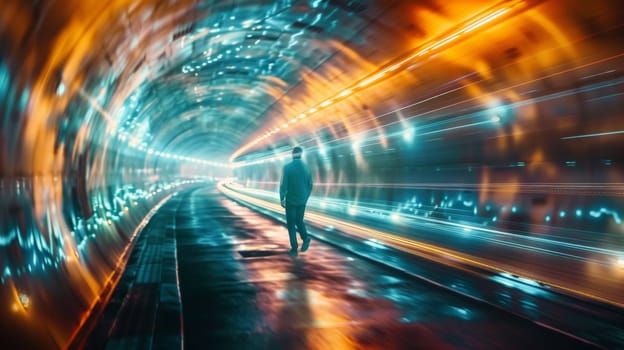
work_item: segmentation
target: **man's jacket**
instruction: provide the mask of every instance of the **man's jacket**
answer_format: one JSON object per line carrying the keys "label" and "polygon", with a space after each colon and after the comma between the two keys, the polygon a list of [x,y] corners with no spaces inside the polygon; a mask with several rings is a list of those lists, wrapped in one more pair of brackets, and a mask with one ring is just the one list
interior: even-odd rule
{"label": "man's jacket", "polygon": [[293,159],[291,163],[284,165],[280,186],[280,201],[286,200],[286,205],[305,205],[311,193],[313,184],[310,172],[307,166],[299,159]]}

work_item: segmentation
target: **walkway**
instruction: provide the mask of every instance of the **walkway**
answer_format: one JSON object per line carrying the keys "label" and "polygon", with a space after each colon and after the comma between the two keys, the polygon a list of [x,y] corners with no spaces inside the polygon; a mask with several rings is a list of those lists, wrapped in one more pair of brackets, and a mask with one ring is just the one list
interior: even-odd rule
{"label": "walkway", "polygon": [[283,225],[223,197],[212,187],[203,187],[178,194],[157,213],[139,238],[125,274],[89,343],[89,348],[140,348],[167,349],[183,347],[189,349],[421,349],[518,349],[591,348],[586,344],[479,302],[474,301],[321,242],[313,241],[309,251],[295,258],[289,257],[287,234]]}

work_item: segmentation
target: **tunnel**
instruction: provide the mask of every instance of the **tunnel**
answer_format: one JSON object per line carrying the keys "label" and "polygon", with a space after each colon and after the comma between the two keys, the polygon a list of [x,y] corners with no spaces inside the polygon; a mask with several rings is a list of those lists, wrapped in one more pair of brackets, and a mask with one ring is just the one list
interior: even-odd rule
{"label": "tunnel", "polygon": [[[624,6],[619,0],[156,0],[1,0],[0,9],[0,341],[5,349],[196,349],[460,349],[585,348],[624,349]],[[295,146],[300,147],[314,186],[304,213],[312,242],[308,251],[290,257],[284,209],[280,205],[280,183]]]}

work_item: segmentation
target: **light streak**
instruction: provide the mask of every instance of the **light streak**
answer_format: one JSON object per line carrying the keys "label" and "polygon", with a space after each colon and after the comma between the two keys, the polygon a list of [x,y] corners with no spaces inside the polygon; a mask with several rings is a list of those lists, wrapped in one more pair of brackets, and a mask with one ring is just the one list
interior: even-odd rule
{"label": "light streak", "polygon": [[[443,264],[457,267],[454,263],[459,262],[466,265],[485,269],[492,272],[520,276],[524,274],[511,271],[515,268],[508,266],[504,268],[493,264],[489,261],[430,244],[418,241],[351,222],[314,212],[310,212],[305,214],[308,220],[327,226],[331,226],[347,234],[364,239],[375,239],[382,244],[408,253],[417,255]],[[225,196],[283,215],[283,208],[277,203],[255,198],[228,188],[225,182],[221,182],[216,186]],[[569,293],[624,308],[624,303],[606,297],[602,297],[591,292],[580,290],[578,286],[570,287],[557,283],[540,281],[539,278],[523,277],[521,278],[550,286]]]}
{"label": "light streak", "polygon": [[[381,182],[377,183],[364,182],[360,183],[348,182],[321,182],[313,184],[316,187],[347,187],[370,188],[386,188],[391,189],[395,188],[408,189],[442,189],[465,190],[478,191],[482,190],[484,186],[497,192],[506,190],[515,185],[517,188],[514,192],[518,191],[522,193],[552,193],[578,195],[580,191],[589,191],[580,193],[583,195],[591,195],[602,196],[610,194],[618,196],[624,196],[624,183],[615,182],[611,183],[587,183],[567,182],[555,183],[547,182],[525,183],[493,182],[486,185],[479,183],[460,183],[456,182],[438,183],[423,182],[421,183],[385,183]],[[275,185],[279,183],[275,181],[254,181],[254,183],[264,185]]]}
{"label": "light streak", "polygon": [[509,11],[511,9],[507,8],[506,9],[502,9],[498,10],[490,15],[487,16],[469,25],[462,30],[461,29],[460,34],[464,34],[469,32],[495,19],[503,15]]}
{"label": "light streak", "polygon": [[598,133],[579,135],[563,137],[560,139],[565,140],[570,139],[587,138],[592,137],[609,136],[613,135],[624,134],[624,130],[620,130],[616,131],[613,131]]}
{"label": "light streak", "polygon": [[[538,98],[530,99],[506,105],[505,107],[509,109],[514,109],[530,105],[589,91],[602,87],[607,87],[619,85],[624,83],[624,79],[616,79],[606,84],[602,83],[589,85],[578,89],[573,89],[546,95]],[[425,135],[434,134],[440,132],[451,131],[467,127],[471,127],[488,124],[487,120],[474,123],[461,125],[449,128],[434,130],[420,135]],[[434,96],[428,98],[380,115],[374,118],[379,118],[398,111],[415,106],[433,99],[439,97],[458,89],[453,89],[444,93]],[[481,115],[484,111],[478,111],[471,114],[450,119],[443,123],[450,124],[471,118],[476,119],[482,119]],[[408,120],[438,112],[462,102],[460,102],[431,110],[427,112],[409,117]],[[253,165],[261,162],[254,162],[242,163],[238,162],[233,164],[233,168],[248,165]],[[420,125],[420,129],[432,128],[441,123],[424,124]],[[501,121],[500,117],[495,116],[489,119],[489,123],[497,123]],[[348,135],[341,138],[332,139],[328,144],[335,143],[350,137]],[[397,121],[373,128],[376,130],[398,123],[400,121]],[[615,58],[624,55],[624,54],[612,57]],[[502,108],[499,105],[498,109]]]}
{"label": "light streak", "polygon": [[118,122],[97,102],[97,100],[92,97],[81,88],[79,91],[79,95],[85,99],[95,110],[97,110],[107,123],[110,129],[114,129],[118,126]]}
{"label": "light streak", "polygon": [[[508,2],[501,2],[497,7],[505,6],[494,10],[484,15],[476,15],[478,18],[460,26],[460,28],[448,34],[442,35],[442,37],[434,40],[423,49],[416,49],[416,53],[413,54],[406,59],[402,58],[396,58],[388,64],[388,68],[383,68],[352,84],[340,92],[333,98],[328,98],[324,101],[308,110],[307,114],[314,114],[320,110],[341,101],[355,92],[362,91],[381,81],[395,76],[400,70],[412,65],[414,60],[448,45],[453,42],[457,41],[460,37],[481,27],[508,13],[513,9],[519,8],[526,3],[521,0],[510,3]],[[231,154],[229,159],[231,163],[238,157],[262,141],[267,137],[258,137],[258,138],[242,146]]]}
{"label": "light streak", "polygon": [[[609,249],[567,242],[550,238],[546,238],[537,236],[519,236],[515,234],[499,230],[478,226],[470,226],[462,223],[458,223],[442,220],[403,213],[402,215],[405,220],[412,219],[411,224],[423,223],[442,225],[444,226],[438,226],[439,231],[445,227],[460,228],[464,230],[468,228],[477,232],[485,234],[490,234],[494,237],[504,236],[529,242],[543,244],[554,245],[585,252],[610,255],[611,256],[619,256],[622,252],[618,250]],[[235,183],[229,183],[228,186],[237,192],[242,193],[269,201],[274,200],[275,193],[269,191],[240,186]],[[375,206],[370,203],[359,202],[357,207],[361,213],[381,213],[383,216],[391,216],[396,213],[382,208],[386,206]],[[319,206],[323,209],[330,203],[336,208],[355,208],[352,204],[345,200],[325,197],[320,202]],[[527,244],[523,244],[510,243],[486,236],[481,237],[494,243],[526,248],[532,248]],[[538,250],[549,253],[553,255],[566,256],[572,258],[577,257],[564,253],[539,248]],[[311,197],[308,207],[312,207],[317,200]]]}

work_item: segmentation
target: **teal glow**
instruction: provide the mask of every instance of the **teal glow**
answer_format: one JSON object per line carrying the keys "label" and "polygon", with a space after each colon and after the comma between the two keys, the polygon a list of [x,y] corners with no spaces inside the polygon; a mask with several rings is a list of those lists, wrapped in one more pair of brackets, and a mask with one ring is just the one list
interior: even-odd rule
{"label": "teal glow", "polygon": [[0,98],[2,98],[7,93],[11,83],[9,71],[7,70],[5,65],[1,62],[0,63]]}
{"label": "teal glow", "polygon": [[415,132],[413,128],[407,128],[403,133],[403,139],[408,142],[410,142],[413,140]]}
{"label": "teal glow", "polygon": [[356,215],[357,215],[358,211],[356,207],[352,206],[350,206],[348,210],[348,213],[353,216]]}
{"label": "teal glow", "polygon": [[539,295],[545,293],[544,286],[536,281],[529,279],[517,276],[512,275],[508,273],[501,273],[497,275],[490,278],[499,283],[512,288],[520,290],[525,293],[532,295]]}
{"label": "teal glow", "polygon": [[603,214],[612,216],[614,220],[617,224],[621,224],[623,222],[622,221],[619,215],[616,211],[611,210],[604,208],[602,208],[598,211],[590,211],[589,213],[592,217],[596,218],[600,218]]}
{"label": "teal glow", "polygon": [[62,81],[58,86],[56,92],[58,96],[62,96],[65,92],[66,88],[64,83]]}

